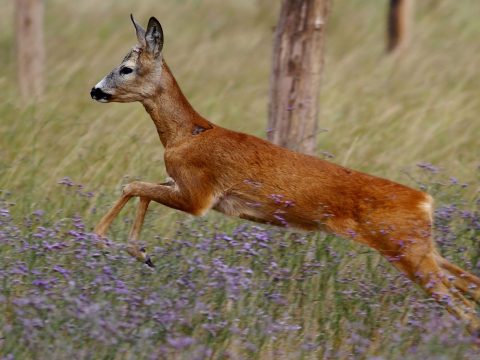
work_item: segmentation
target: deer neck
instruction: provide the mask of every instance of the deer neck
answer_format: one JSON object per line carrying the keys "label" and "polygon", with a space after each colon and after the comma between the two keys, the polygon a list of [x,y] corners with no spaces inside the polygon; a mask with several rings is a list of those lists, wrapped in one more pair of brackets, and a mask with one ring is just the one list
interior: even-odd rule
{"label": "deer neck", "polygon": [[206,130],[213,127],[211,123],[204,119],[195,111],[182,92],[169,68],[167,64],[163,61],[162,65],[161,84],[158,90],[154,96],[143,100],[142,103],[154,122],[162,144],[166,148],[180,142],[185,139],[192,136],[199,127]]}

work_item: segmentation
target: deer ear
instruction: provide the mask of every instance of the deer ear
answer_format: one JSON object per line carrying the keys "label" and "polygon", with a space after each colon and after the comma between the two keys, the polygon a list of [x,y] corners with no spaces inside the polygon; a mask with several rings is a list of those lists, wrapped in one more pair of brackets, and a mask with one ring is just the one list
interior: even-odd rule
{"label": "deer ear", "polygon": [[137,39],[139,43],[143,46],[146,46],[145,37],[145,31],[141,25],[136,22],[132,14],[131,13],[130,17],[133,24],[135,28],[136,32]]}
{"label": "deer ear", "polygon": [[149,52],[155,56],[153,57],[158,57],[162,51],[164,39],[163,35],[163,31],[160,23],[155,17],[151,17],[148,24],[145,36],[146,45]]}

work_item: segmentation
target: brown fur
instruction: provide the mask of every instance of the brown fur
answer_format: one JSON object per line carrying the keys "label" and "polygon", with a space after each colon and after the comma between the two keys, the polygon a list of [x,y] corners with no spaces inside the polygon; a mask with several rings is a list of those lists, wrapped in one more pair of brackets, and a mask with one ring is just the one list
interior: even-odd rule
{"label": "brown fur", "polygon": [[[480,328],[474,305],[461,294],[466,294],[479,302],[479,278],[451,264],[439,255],[432,240],[432,200],[429,195],[397,183],[336,165],[318,158],[291,151],[256,137],[216,126],[199,115],[188,102],[163,59],[155,60],[145,51],[139,57],[143,79],[148,79],[148,70],[154,73],[145,88],[156,90],[140,100],[155,123],[160,139],[165,148],[165,167],[172,180],[163,184],[133,182],[125,187],[122,196],[95,228],[96,233],[103,237],[112,221],[131,197],[141,197],[139,209],[130,237],[128,252],[138,259],[152,264],[144,250],[138,247],[137,240],[150,200],[195,215],[202,215],[213,209],[225,214],[259,222],[311,231],[326,231],[367,245],[379,252],[456,316],[465,320],[473,333]],[[122,92],[113,93],[111,101],[128,102],[132,97],[125,86]],[[161,71],[151,63],[159,60]]]}

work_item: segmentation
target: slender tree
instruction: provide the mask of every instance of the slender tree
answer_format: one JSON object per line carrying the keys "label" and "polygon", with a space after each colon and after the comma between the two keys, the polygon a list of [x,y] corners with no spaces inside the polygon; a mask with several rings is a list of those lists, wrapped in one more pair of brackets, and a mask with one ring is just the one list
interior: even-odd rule
{"label": "slender tree", "polygon": [[17,72],[19,90],[23,100],[38,98],[44,90],[44,61],[45,57],[43,27],[43,21],[44,5],[43,0],[15,0],[15,21]]}
{"label": "slender tree", "polygon": [[330,0],[283,0],[279,18],[275,33],[273,53],[273,66],[271,74],[268,128],[268,139],[277,144],[298,151],[313,154],[316,148],[317,120],[319,112],[319,94],[323,65],[326,22],[330,7]]}
{"label": "slender tree", "polygon": [[388,12],[387,31],[387,52],[393,52],[405,46],[407,42],[411,25],[412,0],[390,0]]}

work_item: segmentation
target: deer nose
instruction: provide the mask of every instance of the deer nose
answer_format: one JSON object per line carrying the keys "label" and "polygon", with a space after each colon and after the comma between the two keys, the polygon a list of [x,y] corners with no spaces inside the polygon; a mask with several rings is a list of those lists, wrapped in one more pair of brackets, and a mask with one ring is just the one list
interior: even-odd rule
{"label": "deer nose", "polygon": [[93,99],[101,102],[105,102],[109,100],[111,98],[111,94],[105,93],[102,89],[94,87],[94,88],[91,89],[90,94],[92,98]]}

